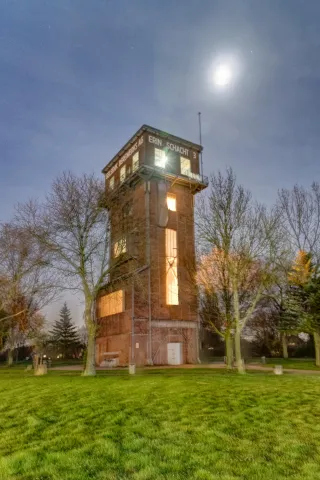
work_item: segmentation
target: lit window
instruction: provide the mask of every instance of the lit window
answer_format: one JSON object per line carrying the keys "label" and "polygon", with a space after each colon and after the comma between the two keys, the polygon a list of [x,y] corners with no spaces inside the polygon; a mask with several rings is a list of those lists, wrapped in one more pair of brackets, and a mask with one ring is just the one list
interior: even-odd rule
{"label": "lit window", "polygon": [[114,176],[112,176],[109,181],[109,189],[112,190],[114,189],[115,181]]}
{"label": "lit window", "polygon": [[170,193],[168,194],[167,195],[167,205],[168,209],[172,211],[176,211],[176,196],[174,194]]}
{"label": "lit window", "polygon": [[120,255],[126,252],[126,239],[127,238],[123,237],[114,243],[113,254],[114,252],[114,257],[118,257]]}
{"label": "lit window", "polygon": [[126,174],[126,165],[123,165],[120,170],[120,183],[121,183],[125,180]]}
{"label": "lit window", "polygon": [[183,175],[190,175],[191,171],[191,164],[190,159],[184,157],[180,157],[181,173]]}
{"label": "lit window", "polygon": [[155,149],[155,166],[163,168],[165,168],[166,162],[166,152],[163,150],[156,148]]}
{"label": "lit window", "polygon": [[98,299],[98,313],[100,318],[111,315],[123,312],[124,310],[124,294],[123,290],[120,290],[103,296]]}
{"label": "lit window", "polygon": [[137,170],[139,167],[139,152],[137,152],[133,155],[132,160],[132,168],[133,172]]}
{"label": "lit window", "polygon": [[169,305],[179,305],[178,288],[177,260],[177,231],[170,229],[166,229],[166,303]]}

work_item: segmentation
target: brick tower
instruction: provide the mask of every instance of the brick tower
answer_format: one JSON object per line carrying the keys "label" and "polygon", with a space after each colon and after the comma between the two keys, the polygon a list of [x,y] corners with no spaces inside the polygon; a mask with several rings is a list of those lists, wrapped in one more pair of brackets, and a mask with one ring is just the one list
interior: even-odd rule
{"label": "brick tower", "polygon": [[110,261],[110,273],[108,281],[97,300],[97,313],[99,321],[96,356],[97,364],[122,365],[133,363],[138,365],[195,363],[198,359],[198,323],[197,290],[193,280],[195,264],[194,211],[194,195],[208,186],[208,180],[200,174],[199,161],[201,146],[144,125],[124,146],[103,170],[106,182],[106,205],[109,211],[111,232]]}

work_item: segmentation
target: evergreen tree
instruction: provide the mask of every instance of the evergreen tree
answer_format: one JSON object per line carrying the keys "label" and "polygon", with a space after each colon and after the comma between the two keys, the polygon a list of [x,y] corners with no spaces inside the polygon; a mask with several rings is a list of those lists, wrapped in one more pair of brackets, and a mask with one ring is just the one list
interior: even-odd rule
{"label": "evergreen tree", "polygon": [[299,251],[291,272],[289,275],[289,286],[286,301],[286,307],[282,317],[282,329],[288,331],[290,327],[293,330],[305,332],[313,336],[315,349],[316,365],[320,367],[320,277],[316,267],[311,264],[311,255],[303,251]]}
{"label": "evergreen tree", "polygon": [[288,275],[288,284],[285,296],[284,307],[280,315],[280,330],[289,333],[297,333],[303,331],[304,326],[308,309],[308,295],[306,288],[312,277],[313,272],[310,255],[301,250],[298,253],[291,270]]}
{"label": "evergreen tree", "polygon": [[279,314],[279,329],[281,333],[282,341],[282,345],[284,358],[288,358],[287,341],[287,337],[294,334],[297,334],[302,331],[309,331],[305,329],[306,319],[306,314],[308,307],[308,296],[305,290],[305,286],[310,280],[312,273],[311,258],[309,254],[303,250],[299,250],[296,258],[288,275],[288,283],[283,293],[283,302],[281,302]]}
{"label": "evergreen tree", "polygon": [[72,322],[70,311],[68,307],[66,301],[60,311],[60,319],[56,321],[51,332],[50,333],[51,337],[51,341],[59,350],[62,354],[64,358],[72,357],[76,352],[80,345],[80,340],[78,334],[77,328]]}
{"label": "evergreen tree", "polygon": [[315,271],[313,275],[309,281],[304,287],[305,294],[307,299],[307,313],[305,316],[305,323],[306,327],[305,329],[308,333],[313,334],[315,350],[316,360],[316,365],[320,367],[320,275]]}

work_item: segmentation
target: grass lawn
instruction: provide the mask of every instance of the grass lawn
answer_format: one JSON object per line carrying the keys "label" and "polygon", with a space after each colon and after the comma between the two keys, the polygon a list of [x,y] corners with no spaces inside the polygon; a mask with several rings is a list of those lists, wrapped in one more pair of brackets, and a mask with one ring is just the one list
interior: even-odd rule
{"label": "grass lawn", "polygon": [[102,372],[95,378],[84,378],[75,372],[52,372],[44,377],[37,377],[18,369],[0,369],[0,479],[29,480],[141,479],[256,480],[279,480],[286,479],[297,480],[320,479],[320,378],[316,376],[303,376],[287,375],[280,377],[265,373],[250,373],[242,377],[212,370],[154,371],[132,377],[125,372],[115,373]]}
{"label": "grass lawn", "polygon": [[[315,365],[315,359],[301,359],[291,358],[287,359],[279,358],[266,358],[266,362],[265,366],[268,367],[276,365],[283,365],[283,368],[293,369],[310,370],[315,370],[320,371],[320,368]],[[252,364],[257,364],[261,365],[261,359],[254,358],[254,359],[249,360],[245,363]]]}

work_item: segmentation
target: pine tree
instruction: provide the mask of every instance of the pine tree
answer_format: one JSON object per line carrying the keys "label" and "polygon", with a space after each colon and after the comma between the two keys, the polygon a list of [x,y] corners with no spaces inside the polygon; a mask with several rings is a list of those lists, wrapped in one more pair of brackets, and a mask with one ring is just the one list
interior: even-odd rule
{"label": "pine tree", "polygon": [[306,332],[313,336],[314,340],[316,359],[316,365],[320,367],[320,278],[316,268],[311,264],[311,256],[303,251],[299,251],[291,271],[288,277],[289,282],[289,286],[286,299],[286,307],[282,319],[282,330],[289,330],[290,327],[293,330]]}
{"label": "pine tree", "polygon": [[60,311],[60,319],[56,321],[51,332],[49,332],[51,336],[51,341],[60,351],[64,358],[72,357],[75,352],[80,345],[80,341],[77,330],[76,326],[72,323],[71,314],[66,301]]}
{"label": "pine tree", "polygon": [[285,309],[282,313],[282,330],[293,331],[299,329],[302,331],[302,327],[305,321],[305,315],[308,309],[308,295],[305,288],[312,278],[313,270],[311,263],[311,258],[309,254],[302,250],[301,249],[298,253],[291,270],[288,275],[288,285],[285,302]]}
{"label": "pine tree", "polygon": [[288,275],[288,285],[284,292],[283,303],[281,306],[279,314],[279,329],[281,333],[283,353],[284,358],[288,358],[287,341],[287,337],[305,330],[305,326],[307,306],[307,295],[305,290],[305,286],[310,279],[313,271],[311,264],[311,258],[309,254],[303,250],[299,250],[296,258]]}
{"label": "pine tree", "polygon": [[316,360],[316,365],[320,367],[320,277],[318,273],[314,271],[314,275],[310,279],[308,283],[304,286],[304,290],[307,297],[307,313],[305,323],[307,332],[313,335],[315,348]]}

